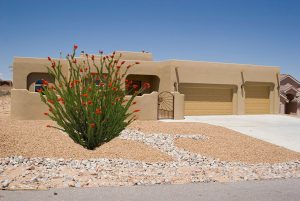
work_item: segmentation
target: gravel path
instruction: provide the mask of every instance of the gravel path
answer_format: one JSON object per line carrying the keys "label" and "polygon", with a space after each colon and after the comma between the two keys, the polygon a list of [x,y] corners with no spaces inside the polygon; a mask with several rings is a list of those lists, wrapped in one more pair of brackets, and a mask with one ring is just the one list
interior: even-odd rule
{"label": "gravel path", "polygon": [[[0,188],[7,189],[40,189],[70,187],[88,187],[107,186],[186,183],[197,182],[209,182],[213,181],[226,182],[280,178],[300,178],[300,165],[299,154],[240,134],[224,128],[203,124],[188,123],[176,124],[153,121],[136,122],[122,132],[121,136],[93,151],[86,150],[71,141],[68,137],[53,129],[44,128],[51,121],[13,121],[9,119],[9,111],[8,107],[10,99],[1,97],[0,106],[4,108],[0,114]],[[246,161],[250,158],[256,158],[258,153],[253,149],[261,149],[268,154],[260,157],[258,161]],[[229,156],[224,160],[217,154],[231,151]],[[211,146],[211,142],[216,145],[215,149],[220,150],[204,152]],[[246,144],[248,152],[242,152]],[[197,149],[198,144],[194,143],[200,143],[202,149]],[[229,146],[230,141],[237,141]],[[243,162],[243,156],[248,159]],[[280,155],[284,155],[283,159]]]}

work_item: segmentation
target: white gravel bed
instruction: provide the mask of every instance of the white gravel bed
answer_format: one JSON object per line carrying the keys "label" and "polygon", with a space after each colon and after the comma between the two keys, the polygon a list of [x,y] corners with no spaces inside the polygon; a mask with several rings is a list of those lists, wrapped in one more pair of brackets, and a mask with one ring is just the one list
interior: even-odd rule
{"label": "white gravel bed", "polygon": [[3,189],[40,189],[68,187],[86,187],[109,186],[132,185],[165,184],[200,182],[231,182],[245,180],[253,180],[283,178],[300,178],[300,161],[294,161],[276,164],[249,164],[234,162],[226,162],[192,153],[176,147],[174,144],[174,139],[179,138],[190,138],[200,140],[207,140],[208,138],[202,135],[187,135],[149,134],[145,134],[139,131],[129,130],[124,130],[119,138],[133,140],[144,143],[173,157],[174,161],[170,162],[161,162],[151,163],[121,159],[111,159],[101,158],[85,160],[60,159],[48,158],[25,158],[21,156],[9,157],[0,159],[0,187]]}

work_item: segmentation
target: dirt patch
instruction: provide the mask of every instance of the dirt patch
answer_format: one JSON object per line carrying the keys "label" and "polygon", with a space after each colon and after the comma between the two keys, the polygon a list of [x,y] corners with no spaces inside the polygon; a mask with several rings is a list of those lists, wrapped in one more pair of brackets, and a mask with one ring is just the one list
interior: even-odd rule
{"label": "dirt patch", "polygon": [[137,129],[143,132],[150,133],[159,133],[182,134],[200,134],[209,137],[209,140],[197,140],[180,138],[175,141],[175,145],[179,147],[192,152],[226,161],[238,161],[248,163],[274,163],[291,161],[300,159],[300,153],[288,150],[288,149],[274,145],[270,143],[247,136],[226,128],[202,123],[184,123],[180,122],[172,123],[168,122],[146,121],[136,121],[129,127],[132,129]]}
{"label": "dirt patch", "polygon": [[52,157],[63,158],[84,159],[104,157],[107,158],[119,158],[151,162],[162,161],[169,161],[173,159],[170,156],[145,144],[130,140],[124,140],[117,138],[94,150],[88,150],[75,143],[67,136],[55,129],[51,128],[46,128],[47,123],[48,124],[54,125],[55,122],[43,120],[10,120],[10,96],[0,97],[0,157],[16,156],[21,155],[25,157]]}
{"label": "dirt patch", "polygon": [[54,129],[45,127],[45,125],[54,123],[50,121],[22,121],[18,120],[12,121],[2,119],[0,123],[0,157],[20,155],[27,157],[48,157],[69,158],[80,159],[104,157],[111,158],[120,158],[136,160],[151,161],[167,161],[171,160],[171,157],[142,143],[130,140],[115,139],[94,150],[88,150],[73,142],[69,137]]}

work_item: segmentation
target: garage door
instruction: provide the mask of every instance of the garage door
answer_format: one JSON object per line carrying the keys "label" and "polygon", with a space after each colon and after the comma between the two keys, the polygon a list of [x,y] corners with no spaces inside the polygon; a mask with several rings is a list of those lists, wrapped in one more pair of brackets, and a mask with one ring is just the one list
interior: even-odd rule
{"label": "garage door", "polygon": [[233,91],[231,88],[227,88],[201,87],[190,86],[188,84],[179,86],[179,91],[185,95],[185,115],[203,115],[226,114],[233,114],[233,105],[232,101]]}
{"label": "garage door", "polygon": [[245,113],[248,114],[269,114],[270,112],[270,100],[269,96],[270,92],[270,88],[267,86],[245,86],[245,92],[246,96],[245,105]]}

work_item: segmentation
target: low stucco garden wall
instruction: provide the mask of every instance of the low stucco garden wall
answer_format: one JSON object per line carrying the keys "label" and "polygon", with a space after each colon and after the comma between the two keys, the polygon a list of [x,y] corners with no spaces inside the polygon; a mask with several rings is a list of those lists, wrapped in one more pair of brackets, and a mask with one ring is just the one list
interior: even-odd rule
{"label": "low stucco garden wall", "polygon": [[[25,89],[12,89],[11,92],[12,99],[11,106],[11,116],[13,119],[26,120],[46,120],[49,118],[43,114],[43,113],[48,111],[48,107],[41,101],[39,93],[29,91]],[[144,94],[141,96],[137,96],[134,100],[137,104],[130,106],[129,112],[136,110],[142,110],[136,113],[136,119],[141,120],[157,120],[158,116],[157,117],[158,107],[158,92],[153,92],[149,94]],[[177,92],[173,92],[174,98],[174,119],[184,119],[184,95]],[[128,99],[131,96],[127,96]]]}

